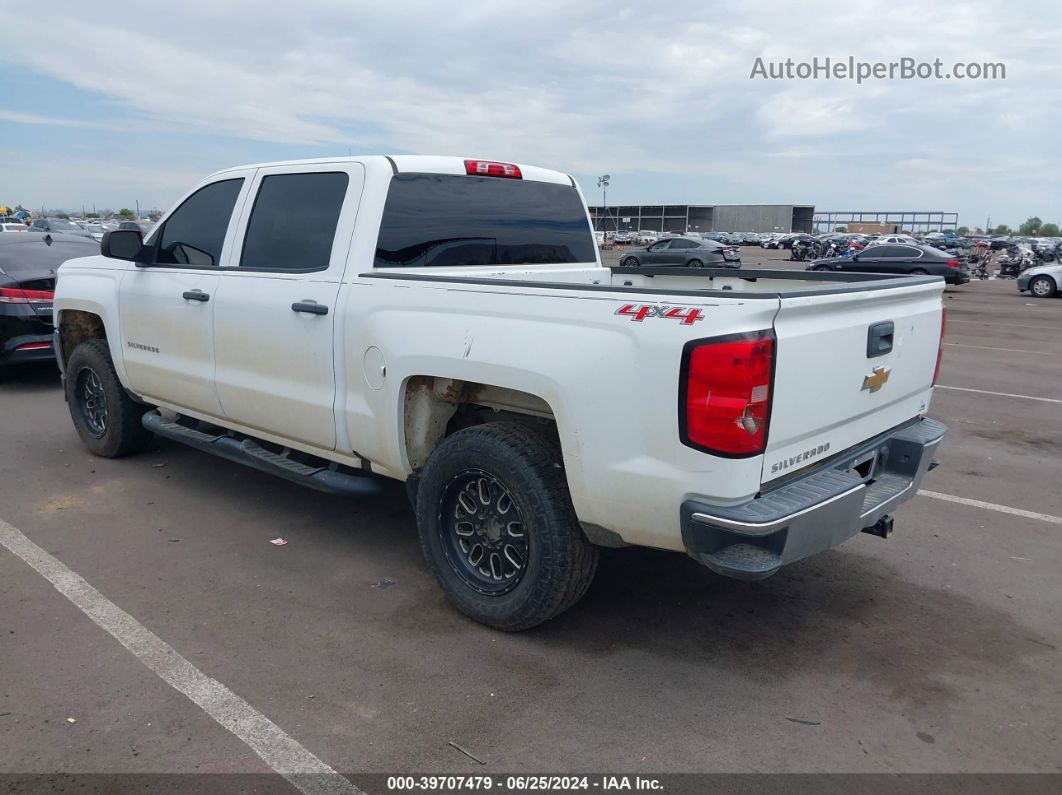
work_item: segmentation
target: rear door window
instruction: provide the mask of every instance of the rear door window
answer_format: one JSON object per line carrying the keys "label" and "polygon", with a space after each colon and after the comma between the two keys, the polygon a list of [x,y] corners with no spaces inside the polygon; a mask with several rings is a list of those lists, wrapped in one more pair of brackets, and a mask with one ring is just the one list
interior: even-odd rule
{"label": "rear door window", "polygon": [[470,176],[427,174],[398,174],[393,177],[386,200],[375,256],[375,267],[463,266],[595,262],[596,250],[583,203],[574,186],[523,180]]}
{"label": "rear door window", "polygon": [[303,272],[324,270],[328,267],[338,222],[349,180],[348,175],[342,172],[316,172],[312,173],[270,175],[263,177],[247,228],[240,265],[244,269]]}

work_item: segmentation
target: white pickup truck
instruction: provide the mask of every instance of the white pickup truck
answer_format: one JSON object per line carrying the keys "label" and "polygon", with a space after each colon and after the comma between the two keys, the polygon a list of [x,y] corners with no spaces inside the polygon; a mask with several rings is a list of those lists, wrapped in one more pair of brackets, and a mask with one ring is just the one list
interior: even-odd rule
{"label": "white pickup truck", "polygon": [[55,298],[56,348],[73,423],[88,450],[107,458],[131,454],[155,434],[330,492],[370,496],[389,478],[407,482],[427,563],[455,607],[478,621],[506,630],[528,629],[574,605],[591,583],[601,546],[641,545],[685,552],[719,574],[754,580],[863,531],[886,537],[894,507],[914,495],[947,428],[925,417],[939,364],[943,280],[924,276],[602,266],[581,191],[569,175],[536,167],[453,157],[372,156],[266,164],[221,171],[198,184],[165,216],[145,242],[133,230],[108,232],[99,255],[62,264]]}

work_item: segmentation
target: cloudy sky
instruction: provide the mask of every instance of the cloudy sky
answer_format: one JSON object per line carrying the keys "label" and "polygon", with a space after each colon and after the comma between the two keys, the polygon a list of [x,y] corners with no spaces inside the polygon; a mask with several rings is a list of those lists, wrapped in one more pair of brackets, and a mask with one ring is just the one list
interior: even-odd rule
{"label": "cloudy sky", "polygon": [[[1017,223],[1032,214],[1062,222],[1062,101],[1062,11],[1057,3],[804,2],[800,3],[507,0],[450,2],[311,0],[283,4],[229,0],[103,2],[52,3],[37,11],[7,12],[0,36],[5,79],[0,82],[0,203],[61,207],[168,206],[190,184],[217,168],[249,162],[356,153],[454,154],[538,164],[574,173],[593,203],[600,199],[595,175],[612,174],[609,203],[813,203],[820,209],[915,209],[957,211],[963,224]],[[805,60],[813,57],[878,61],[941,59],[947,72],[954,62],[1003,62],[1006,80],[814,81],[749,79],[756,58]]]}

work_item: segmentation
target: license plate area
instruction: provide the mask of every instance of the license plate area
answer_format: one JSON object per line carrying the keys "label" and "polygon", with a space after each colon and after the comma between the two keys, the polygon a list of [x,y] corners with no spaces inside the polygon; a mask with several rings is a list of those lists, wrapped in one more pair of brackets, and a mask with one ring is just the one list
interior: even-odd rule
{"label": "license plate area", "polygon": [[865,483],[873,479],[875,473],[877,461],[878,451],[875,450],[868,453],[863,454],[850,462],[847,468],[847,472],[858,478]]}

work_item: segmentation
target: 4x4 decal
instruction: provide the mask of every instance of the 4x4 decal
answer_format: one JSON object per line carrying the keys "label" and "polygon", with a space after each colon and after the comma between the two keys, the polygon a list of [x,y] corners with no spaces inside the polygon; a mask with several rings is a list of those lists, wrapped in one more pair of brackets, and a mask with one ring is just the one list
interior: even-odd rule
{"label": "4x4 decal", "polygon": [[639,305],[627,304],[617,310],[615,314],[629,317],[633,322],[641,322],[647,318],[662,318],[679,320],[683,325],[692,325],[697,321],[705,319],[701,309],[690,307],[663,305]]}

